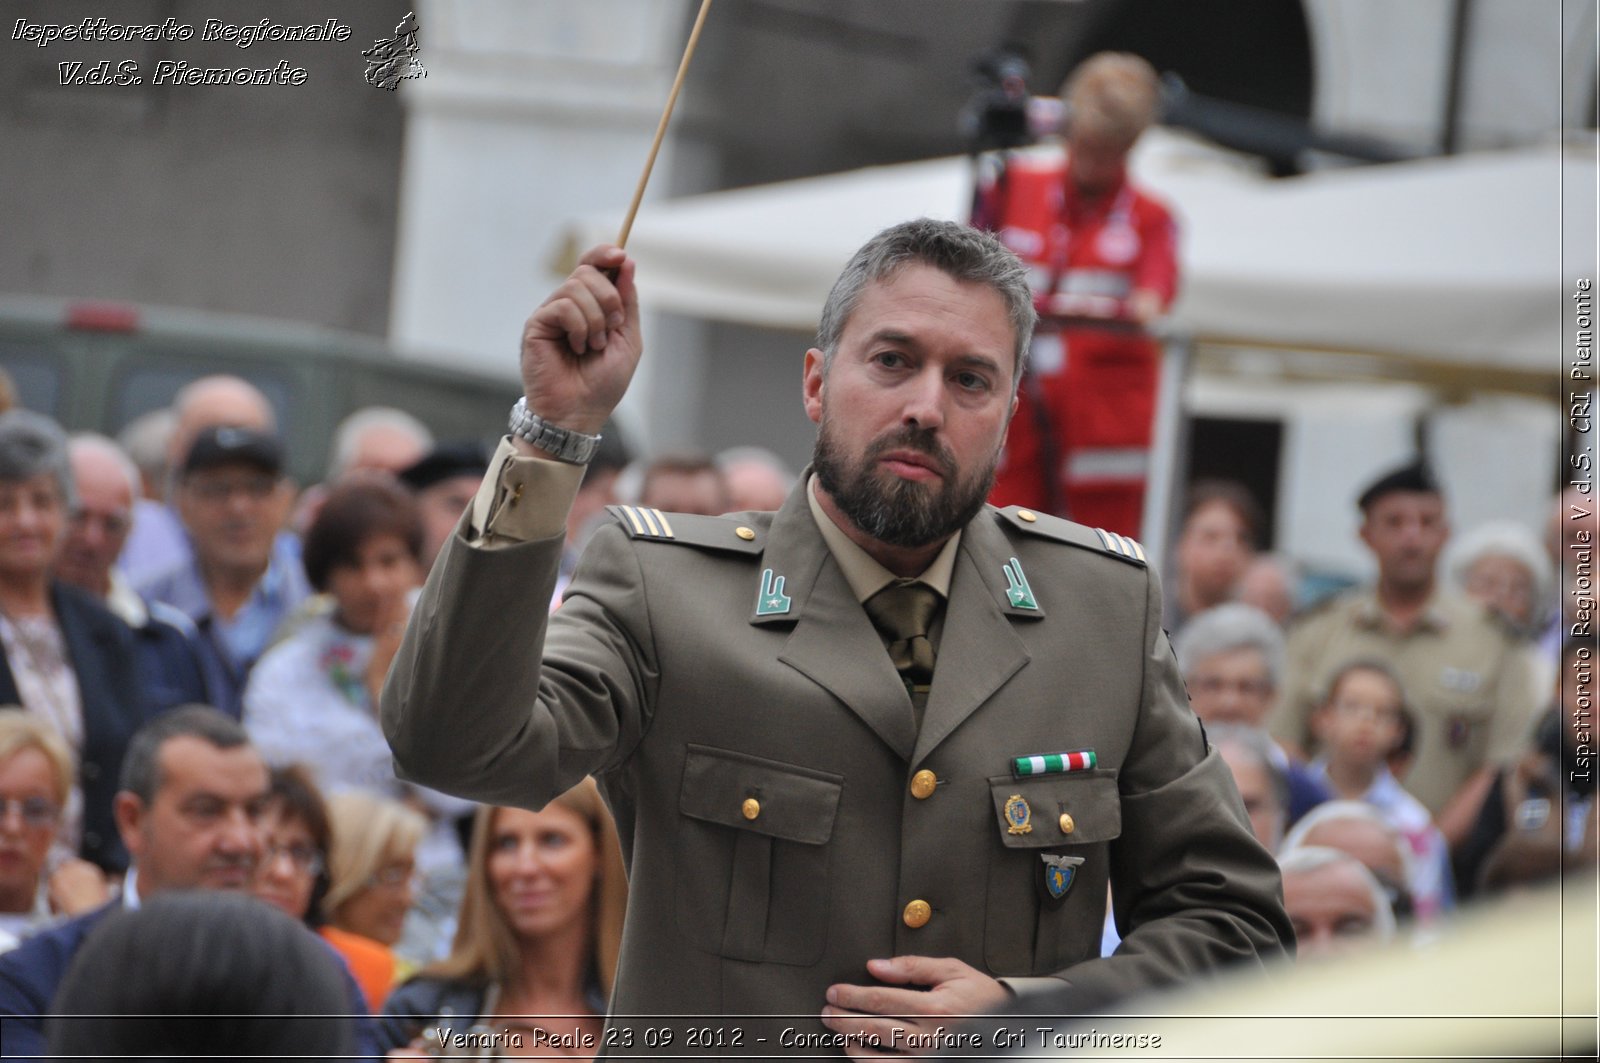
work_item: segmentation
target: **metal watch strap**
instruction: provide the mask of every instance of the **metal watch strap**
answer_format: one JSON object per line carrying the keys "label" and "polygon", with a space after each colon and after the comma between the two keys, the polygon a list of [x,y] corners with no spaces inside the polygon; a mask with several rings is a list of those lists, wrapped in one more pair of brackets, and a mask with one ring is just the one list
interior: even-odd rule
{"label": "metal watch strap", "polygon": [[552,424],[528,409],[525,397],[518,399],[511,412],[509,427],[510,434],[527,442],[557,460],[570,464],[585,465],[593,458],[602,437],[579,432]]}

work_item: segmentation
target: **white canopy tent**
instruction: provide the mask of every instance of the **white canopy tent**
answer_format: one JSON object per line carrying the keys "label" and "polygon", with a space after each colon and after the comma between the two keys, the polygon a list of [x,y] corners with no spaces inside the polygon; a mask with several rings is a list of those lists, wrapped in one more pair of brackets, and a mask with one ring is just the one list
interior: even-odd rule
{"label": "white canopy tent", "polygon": [[[1595,226],[1595,157],[1557,145],[1332,171],[1272,181],[1230,155],[1157,129],[1142,142],[1133,163],[1136,179],[1168,202],[1180,220],[1183,290],[1170,324],[1174,331],[1199,339],[1393,355],[1454,366],[1552,375],[1564,344],[1562,233],[1587,238],[1591,256]],[[887,224],[921,215],[963,219],[970,200],[970,164],[958,157],[867,169],[645,205],[628,244],[649,279],[647,298],[657,308],[699,317],[802,330],[813,328],[828,287],[854,248]],[[580,246],[615,238],[617,214],[583,219],[573,235]]]}
{"label": "white canopy tent", "polygon": [[[1270,179],[1241,158],[1178,134],[1156,129],[1143,139],[1132,163],[1135,179],[1170,204],[1181,225],[1182,294],[1168,323],[1170,342],[1144,539],[1159,557],[1182,471],[1180,400],[1190,352],[1198,347],[1204,365],[1220,364],[1210,355],[1242,347],[1291,352],[1318,377],[1380,376],[1416,380],[1455,394],[1487,386],[1553,399],[1571,321],[1571,278],[1594,275],[1597,165],[1592,142],[1583,151],[1558,144]],[[971,163],[960,157],[881,167],[645,205],[632,231],[628,250],[638,259],[648,306],[688,316],[810,332],[832,281],[853,250],[881,227],[918,216],[964,219],[970,202]],[[1391,413],[1388,435],[1361,439],[1365,451],[1328,455],[1328,435],[1302,435],[1287,483],[1302,497],[1291,498],[1286,533],[1310,554],[1360,564],[1344,496],[1405,443],[1407,430]],[[1445,478],[1479,494],[1462,508],[1535,514],[1544,491],[1542,472],[1524,467],[1514,491],[1470,482],[1476,477],[1505,481],[1459,446],[1461,470],[1444,469]],[[585,218],[571,235],[578,246],[613,239],[619,214]],[[1354,411],[1376,417],[1374,402],[1358,400]],[[1547,438],[1522,434],[1514,447]],[[1504,450],[1505,436],[1482,444]]]}

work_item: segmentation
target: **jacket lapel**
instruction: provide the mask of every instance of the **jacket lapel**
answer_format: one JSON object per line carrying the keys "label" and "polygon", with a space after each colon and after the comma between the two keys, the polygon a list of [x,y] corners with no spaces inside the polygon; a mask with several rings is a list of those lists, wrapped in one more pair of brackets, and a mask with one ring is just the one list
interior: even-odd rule
{"label": "jacket lapel", "polygon": [[1044,618],[1044,602],[1033,608],[1019,608],[1008,600],[1006,566],[1013,561],[1014,550],[987,508],[964,529],[946,610],[932,688],[911,762],[922,761],[1031,659],[1012,623]]}
{"label": "jacket lapel", "polygon": [[[763,587],[751,586],[752,624],[761,626],[794,625],[779,659],[834,695],[901,757],[909,759],[916,741],[911,700],[866,613],[854,595],[818,531],[805,494],[805,476],[773,520],[762,557]],[[787,612],[763,614],[757,598],[773,589],[770,581],[783,580],[781,593],[789,598]]]}
{"label": "jacket lapel", "polygon": [[68,658],[68,663],[77,678],[80,691],[81,710],[85,734],[100,729],[107,707],[117,700],[107,687],[114,677],[101,674],[100,669],[89,665],[113,659],[116,632],[105,623],[115,618],[97,616],[93,611],[84,609],[65,585],[55,581],[52,586],[52,599]]}

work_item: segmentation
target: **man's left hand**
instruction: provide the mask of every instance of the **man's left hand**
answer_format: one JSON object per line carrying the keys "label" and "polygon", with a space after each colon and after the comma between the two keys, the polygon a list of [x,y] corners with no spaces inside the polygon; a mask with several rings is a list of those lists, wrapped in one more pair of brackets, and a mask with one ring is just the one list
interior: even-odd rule
{"label": "man's left hand", "polygon": [[[1006,1002],[1010,994],[1001,983],[955,958],[941,957],[901,956],[867,961],[868,973],[887,985],[868,986],[844,984],[831,985],[825,994],[829,1005],[822,1010],[823,1023],[835,1032],[860,1035],[845,1049],[852,1058],[865,1059],[907,1054],[906,1045],[932,1045],[927,1036],[954,1016],[969,1016],[989,1012]],[[918,1048],[912,1054],[924,1055],[932,1051]],[[900,986],[929,988],[895,988]]]}

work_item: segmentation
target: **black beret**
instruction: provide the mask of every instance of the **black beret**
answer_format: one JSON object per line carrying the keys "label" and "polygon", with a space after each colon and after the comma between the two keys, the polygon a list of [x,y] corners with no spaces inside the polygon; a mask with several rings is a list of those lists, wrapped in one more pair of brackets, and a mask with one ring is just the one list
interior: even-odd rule
{"label": "black beret", "polygon": [[413,489],[419,491],[445,480],[465,475],[482,477],[488,468],[489,453],[481,443],[472,441],[438,443],[427,455],[398,473],[398,478]]}
{"label": "black beret", "polygon": [[1358,506],[1364,512],[1383,496],[1397,492],[1412,492],[1434,494],[1442,494],[1440,486],[1431,469],[1425,461],[1419,460],[1384,474],[1367,487],[1358,498]]}

